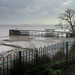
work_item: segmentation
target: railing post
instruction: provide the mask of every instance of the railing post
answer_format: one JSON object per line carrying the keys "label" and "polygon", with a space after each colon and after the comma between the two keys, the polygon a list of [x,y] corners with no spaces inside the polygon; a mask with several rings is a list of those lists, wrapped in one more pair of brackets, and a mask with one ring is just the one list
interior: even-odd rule
{"label": "railing post", "polygon": [[22,71],[21,62],[21,51],[19,51],[19,74],[22,75]]}
{"label": "railing post", "polygon": [[38,51],[36,47],[35,49],[35,61],[36,67],[38,64]]}
{"label": "railing post", "polygon": [[66,42],[66,66],[68,63],[68,42]]}

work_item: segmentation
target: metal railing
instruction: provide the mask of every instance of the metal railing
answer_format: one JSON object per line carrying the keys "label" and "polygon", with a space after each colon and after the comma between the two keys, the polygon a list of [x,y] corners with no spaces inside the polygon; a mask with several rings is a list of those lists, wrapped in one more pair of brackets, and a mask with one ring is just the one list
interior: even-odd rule
{"label": "metal railing", "polygon": [[[25,75],[25,73],[26,73],[33,68],[36,68],[37,66],[44,65],[48,63],[51,63],[50,67],[53,63],[61,62],[65,62],[65,64],[68,64],[68,60],[74,58],[75,56],[72,56],[73,51],[71,54],[70,51],[71,53],[70,48],[71,50],[74,43],[73,41],[69,41],[69,42],[60,43],[49,46],[39,47],[41,48],[28,49],[24,50],[26,49],[19,50],[15,50],[11,52],[9,52],[5,54],[1,55],[0,53],[0,75],[14,75],[14,72],[16,74],[17,72],[17,75],[19,74],[20,75]],[[59,67],[61,66],[60,64]]]}

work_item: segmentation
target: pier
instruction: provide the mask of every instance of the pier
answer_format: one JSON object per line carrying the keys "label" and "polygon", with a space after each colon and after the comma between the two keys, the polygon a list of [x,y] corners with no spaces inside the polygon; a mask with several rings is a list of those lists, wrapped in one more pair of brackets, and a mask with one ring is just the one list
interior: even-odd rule
{"label": "pier", "polygon": [[9,30],[9,35],[16,35],[29,36],[37,36],[50,37],[54,37],[55,36],[55,32],[53,31],[40,30],[11,30],[13,29]]}
{"label": "pier", "polygon": [[9,35],[16,35],[29,36],[34,36],[47,37],[61,37],[59,36],[64,37],[64,33],[65,35],[65,37],[72,37],[73,35],[69,32],[56,31],[52,30],[53,29],[49,30],[18,30],[10,29],[9,31]]}

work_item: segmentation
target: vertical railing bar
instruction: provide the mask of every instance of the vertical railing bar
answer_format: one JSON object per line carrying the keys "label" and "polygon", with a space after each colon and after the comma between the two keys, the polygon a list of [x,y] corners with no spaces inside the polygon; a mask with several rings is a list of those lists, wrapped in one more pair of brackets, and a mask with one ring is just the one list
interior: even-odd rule
{"label": "vertical railing bar", "polygon": [[7,75],[8,75],[8,58],[9,54],[7,57]]}
{"label": "vertical railing bar", "polygon": [[[12,60],[12,55],[10,53],[10,60]],[[10,61],[10,65],[12,65],[12,61]],[[11,68],[13,66],[10,66],[10,70]]]}
{"label": "vertical railing bar", "polygon": [[5,75],[5,73],[4,68],[5,68],[4,64],[4,60],[5,60],[3,56],[2,55],[3,61],[3,67],[2,65],[3,69],[3,75]]}
{"label": "vertical railing bar", "polygon": [[34,52],[34,69],[36,66],[36,62],[35,51],[35,46],[33,50],[34,50],[33,54]]}
{"label": "vertical railing bar", "polygon": [[19,51],[19,74],[22,75],[22,67],[21,56],[21,51]]}
{"label": "vertical railing bar", "polygon": [[[40,47],[40,57],[42,57],[42,47]],[[40,64],[42,64],[42,62],[40,60]]]}
{"label": "vertical railing bar", "polygon": [[35,59],[36,61],[35,56],[35,47],[33,52],[34,54],[34,69],[35,67]]}
{"label": "vertical railing bar", "polygon": [[30,49],[29,52],[29,70],[31,68],[30,61]]}
{"label": "vertical railing bar", "polygon": [[33,68],[34,64],[34,57],[33,48],[32,51],[32,64],[31,68]]}
{"label": "vertical railing bar", "polygon": [[26,74],[28,70],[28,69],[27,66],[28,68],[27,59],[27,49],[26,51]]}
{"label": "vertical railing bar", "polygon": [[44,65],[46,62],[46,47],[45,45],[44,54]]}
{"label": "vertical railing bar", "polygon": [[[15,61],[14,59],[13,61],[14,67],[14,72],[15,70]],[[15,51],[14,53],[14,58],[15,60]]]}
{"label": "vertical railing bar", "polygon": [[24,57],[25,59],[24,52],[26,51],[23,51],[23,64],[24,62]]}
{"label": "vertical railing bar", "polygon": [[[23,58],[23,65],[25,63],[24,60],[25,57],[24,54],[25,51],[23,51],[23,55],[22,60]],[[22,66],[24,66],[23,69],[24,70],[25,69],[25,65]]]}
{"label": "vertical railing bar", "polygon": [[[10,63],[10,64],[9,66],[11,67],[9,68],[11,69],[12,66],[11,66],[10,66],[11,64],[11,62],[13,61],[8,62]],[[9,56],[10,60],[12,59],[10,53]]]}
{"label": "vertical railing bar", "polygon": [[44,63],[45,65],[45,45],[43,48],[43,56],[44,58],[43,57]]}
{"label": "vertical railing bar", "polygon": [[66,42],[66,66],[68,63],[68,42]]}
{"label": "vertical railing bar", "polygon": [[35,56],[36,60],[35,58],[36,64],[36,68],[38,64],[38,51],[36,47],[35,49]]}
{"label": "vertical railing bar", "polygon": [[[44,46],[43,48],[43,61],[44,59]],[[43,63],[44,65],[44,60]]]}
{"label": "vertical railing bar", "polygon": [[[41,58],[41,56],[40,53],[41,55],[40,49],[39,47],[39,57]],[[42,64],[40,63],[39,61],[40,65]],[[39,60],[40,62],[40,59]]]}
{"label": "vertical railing bar", "polygon": [[47,48],[46,46],[45,55],[45,65],[46,63],[47,57],[46,59],[47,55]]}

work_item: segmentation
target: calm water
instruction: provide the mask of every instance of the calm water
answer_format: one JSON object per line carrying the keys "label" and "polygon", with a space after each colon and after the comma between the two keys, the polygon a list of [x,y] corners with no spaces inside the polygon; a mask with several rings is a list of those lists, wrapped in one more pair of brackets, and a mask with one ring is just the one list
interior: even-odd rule
{"label": "calm water", "polygon": [[9,29],[14,29],[18,28],[16,29],[27,30],[38,30],[51,29],[52,27],[52,29],[56,27],[52,25],[53,26],[47,25],[0,25],[0,39],[6,38],[9,37]]}
{"label": "calm water", "polygon": [[0,36],[7,36],[9,33],[9,29],[14,29],[18,28],[16,29],[27,30],[38,30],[51,29],[51,28],[54,29],[56,27],[53,25],[49,26],[51,25],[0,25]]}

